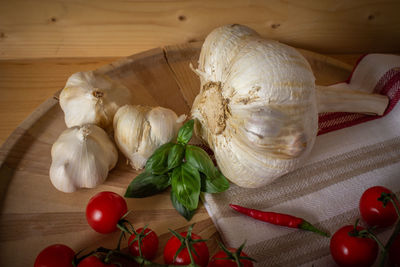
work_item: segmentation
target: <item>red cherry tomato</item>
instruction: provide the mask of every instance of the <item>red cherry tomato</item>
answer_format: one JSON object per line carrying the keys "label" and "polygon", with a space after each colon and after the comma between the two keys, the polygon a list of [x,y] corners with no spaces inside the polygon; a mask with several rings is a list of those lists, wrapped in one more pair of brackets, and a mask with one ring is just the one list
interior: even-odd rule
{"label": "red cherry tomato", "polygon": [[[228,257],[228,256],[225,251],[221,250],[216,253],[211,259],[208,265],[208,267],[236,267],[238,266],[236,262],[230,259],[223,259]],[[248,260],[241,259],[240,261],[243,267],[253,267],[253,265],[252,261]],[[228,250],[233,253],[234,253],[238,250],[234,248],[229,248]],[[248,257],[247,253],[242,252],[241,251],[240,256]]]}
{"label": "red cherry tomato", "polygon": [[[354,226],[348,225],[339,229],[332,237],[330,243],[330,251],[333,258],[338,265],[344,267],[350,266],[355,267],[364,267],[371,266],[375,261],[377,257],[378,253],[378,247],[377,243],[373,240],[369,238],[365,238],[355,237],[348,234],[354,230]],[[363,230],[364,228],[360,226],[357,226],[357,231]]]}
{"label": "red cherry tomato", "polygon": [[383,192],[386,193],[393,193],[388,189],[381,186],[375,186],[366,190],[361,197],[359,205],[360,213],[363,219],[367,224],[371,226],[386,227],[393,225],[396,221],[398,217],[394,206],[392,202],[388,202],[385,207],[382,202],[378,200]]}
{"label": "red cherry tomato", "polygon": [[[174,261],[175,255],[179,248],[180,248],[181,244],[180,240],[177,237],[173,236],[168,240],[164,249],[164,260],[166,264],[183,265],[187,265],[191,263],[190,257],[187,248],[185,248],[179,253]],[[195,263],[203,267],[207,266],[209,258],[209,253],[208,248],[205,242],[200,242],[198,243],[194,243],[193,246],[194,250],[197,252],[197,256],[193,251],[192,253]],[[191,235],[191,239],[195,240],[197,239],[201,239],[201,237],[193,233]],[[179,234],[183,237],[187,237],[187,232],[183,232]]]}
{"label": "red cherry tomato", "polygon": [[107,264],[102,262],[99,258],[94,255],[87,257],[82,260],[77,266],[78,267],[117,267],[117,265],[113,264]]}
{"label": "red cherry tomato", "polygon": [[47,247],[39,253],[34,263],[34,267],[73,267],[73,261],[75,253],[72,249],[67,246],[60,244],[55,244]]}
{"label": "red cherry tomato", "polygon": [[101,192],[92,197],[88,203],[86,209],[86,217],[89,224],[94,230],[100,233],[104,234],[113,232],[117,230],[117,223],[121,218],[127,211],[127,205],[125,200],[119,195],[115,193],[104,191],[106,192]]}
{"label": "red cherry tomato", "polygon": [[[142,232],[146,235],[141,241],[141,246],[142,256],[147,259],[150,260],[154,259],[157,253],[159,242],[157,234],[152,230],[148,228],[146,228],[143,232],[143,228],[139,228],[136,232],[140,235]],[[138,240],[137,240],[132,243],[136,236],[135,234],[132,234],[129,239],[128,244],[130,244],[129,246],[129,250],[132,255],[136,256],[140,256],[139,249],[139,244]]]}

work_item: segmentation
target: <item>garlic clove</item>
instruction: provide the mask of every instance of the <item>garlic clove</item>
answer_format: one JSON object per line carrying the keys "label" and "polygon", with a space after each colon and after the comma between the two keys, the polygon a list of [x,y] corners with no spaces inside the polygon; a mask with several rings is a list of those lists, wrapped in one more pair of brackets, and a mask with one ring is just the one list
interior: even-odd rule
{"label": "garlic clove", "polygon": [[68,79],[66,84],[60,95],[60,105],[65,115],[65,122],[67,127],[80,126],[86,124],[95,124],[104,129],[108,130],[112,128],[112,121],[117,109],[121,106],[132,102],[132,97],[129,89],[117,82],[104,75],[91,71],[87,72],[79,72],[74,74]]}
{"label": "garlic clove", "polygon": [[85,125],[70,128],[64,131],[58,138],[52,147],[51,153],[52,161],[50,169],[50,179],[53,185],[59,190],[65,192],[73,192],[80,188],[93,188],[104,182],[108,175],[108,172],[116,165],[118,157],[118,153],[116,148],[104,130],[95,125]]}
{"label": "garlic clove", "polygon": [[152,132],[152,137],[158,141],[159,146],[166,143],[171,141],[176,137],[180,127],[182,126],[182,120],[178,118],[176,114],[172,110],[161,107],[154,107],[148,112],[147,116],[147,120],[151,126]]}
{"label": "garlic clove", "polygon": [[147,160],[158,147],[175,139],[179,130],[186,116],[182,116],[178,117],[172,110],[161,107],[156,107],[125,105],[116,112],[114,119],[114,138],[117,145],[120,150],[128,159],[132,167],[137,170],[142,169],[145,165]]}
{"label": "garlic clove", "polygon": [[[148,139],[149,131],[150,126],[146,120],[145,114],[151,109],[149,107],[125,105],[116,112],[114,119],[114,139],[119,149],[128,159],[134,169],[140,169],[145,164],[147,155],[146,150],[141,143],[142,138]],[[151,140],[149,140],[150,145]]]}

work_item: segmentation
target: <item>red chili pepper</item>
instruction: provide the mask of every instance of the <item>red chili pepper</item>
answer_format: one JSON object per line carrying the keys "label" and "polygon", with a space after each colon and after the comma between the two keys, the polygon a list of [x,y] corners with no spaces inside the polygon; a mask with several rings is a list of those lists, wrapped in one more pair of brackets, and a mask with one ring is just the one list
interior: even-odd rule
{"label": "red chili pepper", "polygon": [[318,229],[314,226],[308,222],[301,218],[286,214],[271,212],[267,212],[249,208],[243,207],[238,205],[230,204],[230,207],[235,210],[250,217],[254,218],[258,220],[270,223],[276,225],[284,226],[292,228],[297,228],[313,232],[329,238],[329,234]]}

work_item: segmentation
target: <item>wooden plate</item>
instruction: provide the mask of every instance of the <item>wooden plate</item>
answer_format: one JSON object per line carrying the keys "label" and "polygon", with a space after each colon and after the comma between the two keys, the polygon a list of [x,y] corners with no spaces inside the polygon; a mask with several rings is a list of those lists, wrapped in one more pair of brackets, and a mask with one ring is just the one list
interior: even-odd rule
{"label": "wooden plate", "polygon": [[[116,169],[111,171],[106,182],[94,189],[85,189],[69,194],[58,191],[51,185],[48,174],[51,162],[50,151],[53,143],[62,131],[66,128],[61,110],[55,97],[46,101],[15,130],[0,149],[0,193],[1,197],[0,240],[0,266],[32,266],[37,254],[48,245],[62,242],[77,251],[84,249],[90,250],[100,246],[111,248],[116,246],[118,233],[107,235],[98,234],[88,226],[85,217],[85,207],[89,199],[98,192],[108,190],[123,195],[128,184],[138,173],[130,168],[121,154]],[[158,48],[128,57],[100,68],[96,71],[109,75],[113,79],[118,80],[132,90],[135,96],[135,104],[162,106],[173,109],[177,114],[188,114],[192,103],[199,90],[199,80],[189,67],[190,63],[196,66],[201,46],[201,42]],[[135,227],[141,227],[147,224],[160,235],[160,246],[156,262],[162,262],[162,250],[170,235],[168,228],[183,232],[190,224],[196,223],[193,231],[207,239],[211,255],[217,248],[218,234],[203,205],[189,223],[175,211],[170,202],[169,192],[143,199],[127,199],[128,206],[132,211],[128,217]],[[353,67],[338,60],[304,50],[300,50],[310,62],[319,84],[328,84],[346,79]],[[127,246],[125,241],[122,246]]]}

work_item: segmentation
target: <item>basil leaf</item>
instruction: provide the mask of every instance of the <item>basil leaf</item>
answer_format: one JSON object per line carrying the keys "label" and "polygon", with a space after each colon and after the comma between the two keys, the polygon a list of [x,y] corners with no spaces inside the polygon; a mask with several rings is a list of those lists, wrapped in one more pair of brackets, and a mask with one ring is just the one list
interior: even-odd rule
{"label": "basil leaf", "polygon": [[170,150],[168,156],[168,169],[170,170],[180,165],[181,164],[185,154],[185,146],[181,144],[174,144]]}
{"label": "basil leaf", "polygon": [[154,195],[163,191],[170,185],[170,179],[167,174],[161,175],[155,175],[148,172],[143,172],[133,179],[133,180],[129,185],[125,193],[125,197],[141,198]]}
{"label": "basil leaf", "polygon": [[194,167],[207,176],[212,176],[214,175],[215,167],[211,159],[207,153],[202,149],[199,147],[191,145],[187,145],[185,152],[185,156],[186,162],[187,162]]}
{"label": "basil leaf", "polygon": [[189,210],[193,210],[197,208],[198,204],[201,186],[200,179],[200,175],[197,169],[196,169],[187,163],[184,163],[179,166],[173,170],[171,182],[172,188],[178,200],[183,206]]}
{"label": "basil leaf", "polygon": [[155,174],[162,174],[168,171],[168,158],[169,152],[172,147],[175,144],[171,143],[166,143],[157,149],[147,161],[145,166],[146,172],[149,172]]}
{"label": "basil leaf", "polygon": [[202,177],[202,185],[201,192],[214,193],[223,192],[229,188],[229,182],[222,174],[214,165],[211,159],[207,153],[202,149],[196,146],[187,145],[185,155],[186,162],[188,163],[197,169],[202,173],[206,175]]}
{"label": "basil leaf", "polygon": [[219,193],[224,191],[228,189],[230,185],[229,182],[223,174],[217,169],[216,168],[213,176],[204,176],[202,183],[201,191],[203,192],[210,193]]}
{"label": "basil leaf", "polygon": [[189,210],[179,202],[174,192],[174,191],[171,190],[171,201],[175,209],[188,221],[190,221],[194,215],[196,211],[197,210]]}
{"label": "basil leaf", "polygon": [[192,136],[193,133],[194,121],[193,119],[185,123],[179,130],[178,135],[177,142],[181,144],[187,144],[190,140]]}

